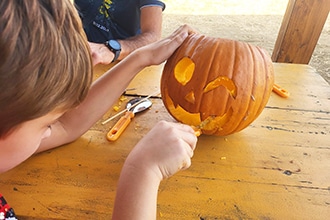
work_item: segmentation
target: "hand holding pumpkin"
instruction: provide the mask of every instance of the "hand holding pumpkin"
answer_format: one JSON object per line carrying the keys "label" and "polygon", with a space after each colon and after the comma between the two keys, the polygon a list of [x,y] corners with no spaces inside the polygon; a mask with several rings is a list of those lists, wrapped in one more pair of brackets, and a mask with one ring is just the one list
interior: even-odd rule
{"label": "hand holding pumpkin", "polygon": [[194,33],[194,31],[190,26],[186,25],[182,25],[169,36],[159,41],[150,44],[140,48],[135,51],[135,55],[139,57],[141,60],[141,65],[145,66],[156,65],[163,63],[166,60],[170,57],[173,53],[183,42],[187,37],[189,35],[193,33]]}

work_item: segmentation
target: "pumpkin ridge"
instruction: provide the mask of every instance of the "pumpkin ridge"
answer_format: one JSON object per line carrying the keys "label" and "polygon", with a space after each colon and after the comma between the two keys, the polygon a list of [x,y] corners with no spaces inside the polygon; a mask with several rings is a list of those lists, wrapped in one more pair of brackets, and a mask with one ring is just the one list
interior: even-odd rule
{"label": "pumpkin ridge", "polygon": [[[237,52],[237,43],[238,42],[234,41],[229,42],[233,45],[233,50],[232,48],[233,53],[232,57],[234,58],[230,59],[233,61],[227,66],[230,66],[230,70],[232,71],[228,71],[231,73],[228,76],[228,78],[232,78],[231,79],[234,83],[236,87],[236,99],[239,95],[239,92],[237,86],[236,80],[235,79],[236,67],[237,63],[236,56],[238,55]],[[228,109],[229,111],[228,107],[231,103],[231,101],[232,101],[230,96],[227,97],[226,106],[226,110]],[[232,112],[230,116],[231,116],[228,120],[228,125],[233,120],[233,116],[235,113],[234,114],[234,109],[231,107],[229,107],[230,108],[232,108]],[[218,129],[217,133],[220,135],[226,135],[223,131]],[[224,126],[226,126],[225,124]]]}
{"label": "pumpkin ridge", "polygon": [[257,49],[259,53],[263,58],[264,62],[263,60],[263,71],[266,73],[264,77],[265,87],[264,85],[263,95],[261,101],[261,103],[256,114],[259,115],[262,111],[263,110],[265,105],[266,105],[265,101],[267,98],[267,102],[268,100],[269,92],[265,89],[268,88],[267,84],[269,83],[267,77],[268,79],[268,74],[269,68],[268,70],[267,63],[265,61],[266,57],[264,55],[263,51],[259,48],[257,48]]}
{"label": "pumpkin ridge", "polygon": [[[253,54],[250,49],[248,43],[240,42],[236,42],[237,47],[236,53],[241,56],[240,58],[236,58],[238,61],[237,65],[239,66],[235,68],[236,72],[237,71],[235,76],[239,78],[238,71],[239,70],[241,71],[240,75],[245,74],[249,75],[245,78],[249,80],[248,82],[244,82],[245,84],[244,91],[241,91],[242,93],[240,97],[238,97],[239,101],[239,110],[235,109],[232,119],[232,124],[230,124],[231,129],[228,130],[228,134],[233,132],[244,123],[244,119],[245,117],[248,112],[251,98],[248,99],[244,98],[247,94],[251,94],[251,93],[253,89],[254,75],[255,67],[255,62],[253,58]],[[246,51],[243,54],[242,51]],[[248,64],[246,63],[250,64],[252,65],[246,65]]]}
{"label": "pumpkin ridge", "polygon": [[[259,107],[262,102],[263,97],[262,97],[259,102],[259,98],[255,99],[250,98],[249,101],[248,107],[249,111],[246,112],[243,119],[241,123],[235,130],[239,131],[245,128],[254,121],[254,118],[250,117],[247,116],[250,115],[257,115]],[[264,79],[261,79],[261,75],[257,74],[260,72],[259,69],[263,69],[264,65],[264,63],[259,62],[255,62],[253,66],[253,77],[252,82],[256,82],[254,83],[250,83],[252,84],[251,95],[256,96],[258,95],[255,95],[261,92],[263,94],[265,89],[264,87],[265,83]],[[257,48],[251,46],[253,45],[247,44],[248,47],[252,56],[253,61],[254,60],[259,60],[258,55],[260,56],[259,50],[255,49]],[[262,85],[262,91],[259,91],[261,87]]]}
{"label": "pumpkin ridge", "polygon": [[[209,117],[222,118],[227,121],[225,123],[215,124],[212,125],[217,125],[217,127],[210,130],[208,125],[205,129],[202,129],[203,133],[208,134],[217,134],[219,129],[226,123],[230,116],[226,114],[230,108],[230,105],[228,108],[228,102],[232,97],[226,87],[223,86],[217,87],[206,93],[204,92],[204,88],[215,80],[220,77],[224,77],[229,78],[227,74],[224,74],[220,71],[224,71],[227,73],[232,73],[232,71],[228,71],[228,66],[223,64],[225,63],[223,61],[226,54],[225,54],[227,50],[222,49],[228,47],[228,45],[232,43],[231,41],[225,41],[214,38],[213,37],[210,43],[214,49],[214,55],[210,56],[213,58],[208,62],[211,64],[208,78],[207,83],[203,84],[204,86],[203,91],[203,102],[201,112],[208,112],[208,114],[203,115],[202,118],[203,121],[208,120]],[[209,106],[212,106],[213,113],[208,111]],[[218,99],[222,101],[214,102],[214,99]],[[207,97],[216,97],[211,99]],[[204,100],[208,100],[208,104]]]}
{"label": "pumpkin ridge", "polygon": [[[220,51],[217,55],[221,59],[220,65],[221,63],[221,67],[217,69],[218,75],[225,76],[229,79],[232,80],[235,85],[236,89],[236,98],[237,96],[237,86],[234,80],[235,75],[236,57],[237,56],[236,49],[236,42],[232,40],[222,39],[217,40],[220,41],[218,49]],[[230,121],[232,117],[234,111],[232,107],[233,98],[227,90],[227,92],[223,94],[227,97],[224,97],[223,100],[226,100],[219,104],[223,106],[219,112],[218,115],[222,117],[226,117],[227,119],[227,123],[222,126],[217,128],[213,133],[216,135],[226,135],[223,131],[223,126],[226,126]],[[226,64],[221,60],[226,59],[228,63]],[[231,112],[230,114],[226,116],[226,113]],[[216,93],[215,89],[212,92]],[[222,72],[221,71],[225,71],[225,74]],[[229,55],[231,57],[228,59]]]}
{"label": "pumpkin ridge", "polygon": [[189,36],[187,41],[189,42],[185,43],[186,46],[186,44],[189,45],[193,45],[190,50],[187,51],[187,54],[191,54],[190,59],[192,59],[192,56],[193,58],[196,51],[196,49],[200,43],[207,37],[204,35],[202,35],[194,33]]}
{"label": "pumpkin ridge", "polygon": [[[259,116],[268,102],[269,98],[271,94],[274,82],[274,74],[273,65],[271,60],[269,56],[266,55],[266,51],[258,47],[257,48],[259,52],[263,58],[263,62],[264,72],[266,73],[264,77],[265,77],[265,83],[262,100],[261,104],[259,107],[257,114]],[[270,88],[268,91],[267,88]]]}
{"label": "pumpkin ridge", "polygon": [[[232,41],[230,41],[218,40],[215,49],[216,47],[216,55],[213,57],[211,71],[208,78],[209,78],[207,86],[210,83],[214,80],[219,77],[225,77],[231,80],[232,80],[233,67],[229,67],[234,65],[235,59],[231,59],[233,64],[224,65],[224,64],[223,60],[227,57],[225,57],[226,53],[228,47],[231,47]],[[224,115],[225,112],[229,110],[228,104],[232,98],[232,97],[225,87],[224,87],[222,91],[225,90],[226,92],[224,93],[214,89],[210,92],[209,96],[219,97],[222,101],[223,100],[219,106],[218,111],[217,110],[218,115]],[[234,58],[235,54],[231,53],[230,52],[230,56]],[[217,103],[212,103],[213,106]],[[222,97],[218,96],[222,95]],[[225,72],[226,74],[222,73]]]}
{"label": "pumpkin ridge", "polygon": [[[204,87],[204,85],[209,83],[210,79],[210,75],[212,75],[213,71],[214,67],[213,69],[214,58],[218,53],[218,44],[220,43],[213,38],[204,38],[204,42],[203,40],[202,42],[208,52],[208,58],[212,58],[210,60],[206,60],[203,62],[201,62],[199,67],[203,69],[203,70],[202,74],[207,76],[204,79],[206,80],[200,81],[201,88],[198,88],[202,91],[203,91]],[[205,112],[204,108],[208,108],[208,106],[211,106],[215,104],[211,102],[213,101],[212,100],[204,98],[205,97],[206,97],[204,93],[202,92],[199,95],[198,99],[200,100],[199,104],[198,109],[201,112]],[[210,114],[205,115],[201,114],[201,121],[205,120],[209,115]],[[213,96],[214,94],[214,90],[212,90],[209,95]],[[206,75],[206,73],[210,73],[208,74]]]}

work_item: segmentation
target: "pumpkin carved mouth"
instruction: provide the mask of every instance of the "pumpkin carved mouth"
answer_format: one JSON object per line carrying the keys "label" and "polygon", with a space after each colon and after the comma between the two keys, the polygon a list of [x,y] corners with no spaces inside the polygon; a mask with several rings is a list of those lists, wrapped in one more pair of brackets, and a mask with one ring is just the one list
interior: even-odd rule
{"label": "pumpkin carved mouth", "polygon": [[225,39],[208,37],[204,35],[196,34],[190,34],[183,43],[172,55],[167,61],[164,67],[161,82],[161,91],[163,102],[167,110],[177,121],[200,128],[203,134],[223,136],[237,132],[243,129],[255,120],[262,111],[266,104],[270,96],[274,81],[274,75],[272,62],[269,55],[262,49],[251,45],[247,43]]}
{"label": "pumpkin carved mouth", "polygon": [[[200,113],[191,113],[187,111],[179,104],[175,105],[172,100],[169,96],[168,91],[164,93],[168,96],[166,97],[168,109],[172,114],[176,115],[179,121],[183,121],[191,125],[196,126],[204,130],[212,131],[215,129],[220,129],[229,119],[232,113],[232,109],[220,116],[211,115],[202,121]],[[195,63],[188,57],[183,57],[177,64],[174,69],[174,76],[178,83],[184,86],[191,80],[195,71]],[[203,92],[207,93],[221,86],[223,86],[229,93],[231,97],[235,99],[237,91],[235,85],[233,81],[227,77],[223,76],[219,76],[204,87]],[[190,103],[194,105],[196,100],[194,90],[192,90],[185,95],[185,100]]]}
{"label": "pumpkin carved mouth", "polygon": [[168,92],[165,92],[166,97],[164,97],[167,102],[167,106],[168,110],[171,114],[175,115],[177,120],[180,121],[185,122],[185,123],[199,128],[203,130],[204,134],[206,131],[206,133],[214,131],[214,129],[219,130],[221,130],[223,125],[229,120],[233,112],[233,111],[232,107],[228,112],[221,116],[208,116],[205,120],[201,121],[201,114],[199,113],[191,113],[187,111],[182,107],[179,105],[175,106],[171,98],[169,97]]}

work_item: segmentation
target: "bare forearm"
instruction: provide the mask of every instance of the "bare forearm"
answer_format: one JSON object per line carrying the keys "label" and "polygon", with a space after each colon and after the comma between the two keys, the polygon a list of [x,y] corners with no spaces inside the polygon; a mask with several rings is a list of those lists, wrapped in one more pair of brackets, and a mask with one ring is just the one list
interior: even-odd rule
{"label": "bare forearm", "polygon": [[[134,37],[129,38],[125,40],[119,40],[119,41],[121,45],[121,51],[119,56],[118,59],[121,60],[128,56],[130,53],[139,48],[149,44],[156,41],[160,38],[160,34],[159,34],[152,32],[146,32],[144,33]],[[105,45],[106,44],[88,42],[90,46],[91,50],[91,53],[93,61],[93,65],[102,64],[109,64],[113,59],[115,55],[115,54],[108,49]]]}
{"label": "bare forearm", "polygon": [[188,168],[191,163],[190,159],[193,155],[193,151],[196,146],[197,137],[195,135],[193,130],[190,126],[162,121],[160,121],[144,136],[132,150],[125,161],[118,184],[117,192],[113,214],[113,220],[152,220],[156,219],[157,207],[157,197],[159,185],[162,180],[171,176],[180,170]]}
{"label": "bare forearm", "polygon": [[151,32],[146,32],[148,33],[143,33],[139,35],[123,40],[119,40],[120,43],[122,48],[119,58],[119,60],[121,60],[126,57],[133,51],[141,47],[156,41],[160,39],[161,35],[157,33]]}
{"label": "bare forearm", "polygon": [[143,61],[139,60],[139,56],[132,55],[127,60],[127,62],[120,63],[107,72],[97,80],[93,84],[86,99],[76,108],[67,112],[61,117],[57,123],[52,126],[52,136],[44,140],[37,152],[46,150],[72,141],[79,137],[84,133],[100,119],[112,106],[120,96],[137,73],[143,69]]}
{"label": "bare forearm", "polygon": [[119,59],[123,59],[124,58],[129,54],[136,49],[148,44],[149,44],[158,40],[160,40],[162,32],[162,8],[157,6],[153,6],[149,7],[146,7],[142,9],[141,10],[141,18],[140,16],[141,21],[140,23],[141,29],[141,34],[132,37],[124,40],[119,40],[120,44],[121,42],[122,50]]}
{"label": "bare forearm", "polygon": [[[121,60],[128,56],[132,52],[137,49],[154,42],[159,40],[161,38],[162,30],[162,8],[157,6],[149,6],[151,7],[146,7],[141,10],[140,24],[141,28],[141,34],[128,38],[120,40],[118,39],[114,39],[119,41],[121,45],[121,51],[118,59]],[[89,42],[91,50],[91,53],[94,65],[101,64],[109,64],[114,58],[115,54],[108,49],[104,44],[100,43],[95,43]]]}
{"label": "bare forearm", "polygon": [[124,166],[119,180],[113,213],[113,220],[129,220],[133,219],[138,220],[156,220],[157,201],[158,187],[161,180],[152,173],[145,172],[141,172],[141,169],[135,169],[134,167],[130,167]]}
{"label": "bare forearm", "polygon": [[127,87],[131,80],[135,77],[138,72],[142,70],[144,65],[141,65],[142,61],[140,60],[138,56],[132,56],[128,58],[127,62],[120,63],[115,66],[94,82],[85,101],[77,108],[67,114],[67,118],[73,118],[69,121],[73,122],[73,128],[79,124],[81,125],[81,119],[83,118],[87,120],[83,124],[82,134],[105,114],[112,106],[117,100]]}

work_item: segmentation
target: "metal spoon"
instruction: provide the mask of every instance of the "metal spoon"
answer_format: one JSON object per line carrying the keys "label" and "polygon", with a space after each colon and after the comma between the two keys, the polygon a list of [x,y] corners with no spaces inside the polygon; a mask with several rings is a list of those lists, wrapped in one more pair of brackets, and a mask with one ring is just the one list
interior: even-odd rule
{"label": "metal spoon", "polygon": [[[118,121],[111,129],[107,134],[107,138],[109,141],[113,141],[117,140],[122,133],[128,125],[130,122],[133,117],[134,119],[135,114],[145,110],[151,107],[152,103],[149,99],[144,99],[144,101],[140,102],[142,98],[134,98],[129,101],[126,105],[127,112]],[[137,105],[135,104],[138,103]]]}

